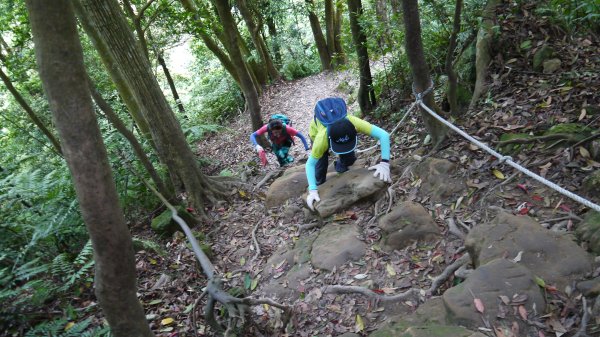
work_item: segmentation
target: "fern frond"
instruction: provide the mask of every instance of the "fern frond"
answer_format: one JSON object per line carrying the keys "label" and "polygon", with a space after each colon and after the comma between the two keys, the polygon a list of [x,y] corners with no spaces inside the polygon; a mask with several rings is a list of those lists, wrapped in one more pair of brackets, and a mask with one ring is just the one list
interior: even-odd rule
{"label": "fern frond", "polygon": [[93,254],[93,249],[91,240],[88,240],[76,258],[75,257],[74,264],[77,265],[82,265],[88,262],[91,258]]}

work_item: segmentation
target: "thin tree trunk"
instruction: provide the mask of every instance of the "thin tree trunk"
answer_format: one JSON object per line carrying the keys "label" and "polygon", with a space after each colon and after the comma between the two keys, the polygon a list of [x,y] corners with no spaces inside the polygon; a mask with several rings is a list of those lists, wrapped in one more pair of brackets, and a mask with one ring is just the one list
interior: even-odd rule
{"label": "thin tree trunk", "polygon": [[80,11],[77,1],[74,7],[78,18],[84,30],[94,46],[118,91],[120,96],[136,124],[143,137],[149,141],[156,150],[156,145],[153,140],[148,122],[141,112],[141,108],[130,89],[127,85],[119,66],[109,52],[109,48],[100,37],[98,29],[92,25],[84,14]]}
{"label": "thin tree trunk", "polygon": [[[187,199],[201,216],[205,216],[204,209],[206,203],[216,201],[216,197],[222,198],[225,194],[220,185],[202,174],[197,163],[195,156],[188,145],[181,127],[167,101],[147,61],[129,29],[116,0],[97,1],[93,0],[81,0],[81,10],[88,18],[92,25],[98,29],[103,40],[109,48],[111,55],[120,66],[127,85],[131,90],[142,112],[150,124],[152,136],[155,142],[161,162],[166,164],[170,172],[180,178],[187,193]],[[177,187],[175,180],[172,184]]]}
{"label": "thin tree trunk", "polygon": [[170,200],[174,197],[166,186],[146,154],[141,144],[136,139],[134,134],[127,127],[114,111],[110,105],[104,99],[95,87],[91,78],[86,73],[89,89],[94,100],[109,121],[129,142],[137,157],[148,173],[159,191]]}
{"label": "thin tree trunk", "polygon": [[158,62],[163,70],[172,94],[177,106],[180,113],[186,113],[182,102],[179,96],[173,79],[168,68],[164,59],[160,51],[156,50],[155,52]]}
{"label": "thin tree trunk", "polygon": [[492,27],[494,26],[495,19],[496,17],[495,10],[500,0],[488,0],[487,4],[482,13],[482,20],[477,38],[476,47],[476,81],[471,101],[469,105],[469,109],[473,108],[483,93],[486,89],[486,83],[488,71],[488,67],[491,60],[490,52],[493,35]]}
{"label": "thin tree trunk", "polygon": [[308,15],[313,35],[320,59],[322,68],[324,71],[332,69],[331,60],[331,54],[328,48],[326,40],[323,35],[321,27],[319,21],[318,17],[314,11],[314,4],[313,0],[305,0],[307,7]]}
{"label": "thin tree trunk", "polygon": [[327,45],[330,53],[330,57],[333,57],[335,53],[334,35],[334,31],[335,13],[333,0],[324,0],[325,8],[325,18],[326,40]]}
{"label": "thin tree trunk", "polygon": [[231,8],[227,0],[213,0],[214,3],[222,22],[226,40],[225,44],[233,63],[240,78],[241,88],[246,100],[248,110],[250,114],[252,131],[257,130],[263,125],[261,117],[260,107],[257,93],[239,48],[238,37],[239,35],[231,12]]}
{"label": "thin tree trunk", "polygon": [[450,107],[450,115],[457,116],[460,114],[457,102],[457,75],[453,68],[453,62],[457,41],[457,37],[460,31],[461,20],[462,0],[456,0],[453,26],[453,30],[450,38],[448,50],[445,62],[445,66],[448,79],[448,89],[447,96]]}
{"label": "thin tree trunk", "polygon": [[334,57],[338,66],[346,64],[347,60],[346,55],[343,48],[341,40],[341,30],[343,18],[343,4],[344,4],[343,0],[336,0],[336,6],[334,22],[334,47],[335,53]]}
{"label": "thin tree trunk", "polygon": [[62,155],[62,150],[59,142],[49,129],[45,126],[41,119],[38,117],[14,86],[8,77],[3,71],[0,66],[0,77],[9,91],[25,111],[31,120],[49,140],[56,152]]}
{"label": "thin tree trunk", "polygon": [[369,59],[367,47],[367,41],[366,36],[360,26],[358,21],[363,12],[361,0],[347,0],[350,20],[350,25],[355,46],[358,58],[360,74],[360,80],[357,100],[358,100],[361,111],[365,114],[373,110],[376,105],[376,100],[372,80],[372,76],[370,70]]}
{"label": "thin tree trunk", "polygon": [[218,58],[222,65],[225,69],[232,77],[236,82],[239,86],[240,82],[239,77],[229,57],[218,45],[207,32],[202,23],[200,13],[199,15],[198,10],[192,0],[180,0],[184,9],[193,14],[194,19],[198,26],[198,33],[208,49]]}
{"label": "thin tree trunk", "polygon": [[[270,15],[266,17],[266,23],[267,25],[274,56],[275,62],[278,66],[282,66],[282,58],[280,44],[278,36],[278,32],[274,21],[272,16]],[[269,6],[270,4],[268,1],[267,3]]]}
{"label": "thin tree trunk", "polygon": [[279,80],[280,74],[274,66],[273,62],[271,58],[268,50],[260,33],[261,24],[254,23],[253,15],[251,11],[248,7],[245,0],[237,0],[237,5],[249,31],[253,42],[268,72],[271,79],[275,81]]}
{"label": "thin tree trunk", "polygon": [[153,336],[145,317],[143,309],[136,295],[136,278],[135,261],[131,238],[119,202],[107,156],[93,110],[88,87],[81,84],[86,81],[82,50],[77,34],[77,29],[71,2],[67,0],[26,0],[29,14],[40,75],[63,145],[64,154],[74,182],[75,189],[85,223],[90,235],[94,251],[95,271],[95,292],[113,334],[117,337]]}
{"label": "thin tree trunk", "polygon": [[[424,53],[421,38],[420,19],[417,0],[403,0],[402,5],[405,30],[406,50],[413,77],[414,87],[417,93],[422,93],[431,86],[431,81],[428,67],[425,61]],[[446,130],[445,126],[439,122],[425,110],[421,107],[421,115],[424,121],[426,127],[432,138],[432,141],[435,147],[444,139]],[[425,105],[437,113],[441,113],[439,107],[435,104],[433,92],[422,98]]]}

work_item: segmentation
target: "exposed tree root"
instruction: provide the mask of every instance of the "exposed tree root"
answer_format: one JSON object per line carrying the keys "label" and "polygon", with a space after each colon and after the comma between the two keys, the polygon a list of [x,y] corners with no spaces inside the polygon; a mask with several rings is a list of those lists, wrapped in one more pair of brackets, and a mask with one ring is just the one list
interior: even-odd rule
{"label": "exposed tree root", "polygon": [[525,138],[518,138],[502,141],[498,141],[495,145],[502,146],[512,144],[526,144],[536,142],[540,142],[552,140],[565,140],[569,142],[576,142],[578,138],[576,134],[549,134],[551,135],[537,136]]}
{"label": "exposed tree root", "polygon": [[[215,275],[215,269],[211,261],[202,250],[199,245],[191,230],[184,220],[178,216],[177,211],[167,200],[150,185],[146,183],[149,188],[156,194],[172,213],[172,218],[180,225],[192,247],[192,249],[202,268],[208,280],[205,292],[209,295],[205,309],[205,317],[206,323],[212,327],[218,333],[222,333],[226,336],[234,335],[239,326],[245,324],[246,318],[249,312],[249,306],[265,304],[281,309],[283,312],[283,327],[286,327],[291,317],[291,307],[278,303],[270,299],[256,299],[248,297],[240,298],[235,297],[226,292],[222,288],[222,282],[219,276]],[[224,306],[227,310],[227,322],[225,326],[217,320],[214,314],[215,306],[217,302]]]}
{"label": "exposed tree root", "polygon": [[588,335],[586,332],[587,325],[589,320],[589,312],[587,308],[587,302],[585,297],[582,297],[583,309],[583,316],[582,316],[580,325],[579,329],[575,335],[572,336],[575,337],[588,337]]}
{"label": "exposed tree root", "polygon": [[430,296],[458,269],[470,261],[468,254],[465,254],[446,267],[446,269],[432,281],[430,288],[424,291],[418,288],[412,288],[402,293],[394,295],[382,295],[373,291],[373,290],[363,287],[357,286],[349,286],[335,285],[325,286],[323,289],[323,293],[345,294],[356,293],[369,297],[369,298],[384,301],[400,301],[405,300],[417,295],[422,294]]}
{"label": "exposed tree root", "polygon": [[268,181],[273,178],[276,178],[282,175],[284,171],[283,167],[278,169],[268,172],[263,179],[257,183],[253,190],[256,190],[266,183]]}

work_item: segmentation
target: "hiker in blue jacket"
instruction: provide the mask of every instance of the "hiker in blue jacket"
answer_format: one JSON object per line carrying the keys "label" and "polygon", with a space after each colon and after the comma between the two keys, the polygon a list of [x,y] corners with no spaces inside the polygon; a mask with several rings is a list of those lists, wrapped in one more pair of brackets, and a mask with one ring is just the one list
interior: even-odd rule
{"label": "hiker in blue jacket", "polygon": [[314,109],[315,116],[310,124],[309,135],[313,145],[311,154],[306,164],[306,172],[309,188],[306,203],[310,209],[314,210],[313,202],[320,202],[317,186],[323,184],[326,180],[329,152],[330,148],[339,158],[335,161],[335,170],[339,173],[345,172],[356,160],[355,149],[357,145],[357,133],[365,134],[378,139],[381,145],[381,163],[370,167],[369,170],[375,170],[374,175],[383,181],[391,183],[389,162],[390,156],[390,138],[388,132],[359,118],[347,115],[347,108],[345,102],[342,98],[332,97],[318,101]]}

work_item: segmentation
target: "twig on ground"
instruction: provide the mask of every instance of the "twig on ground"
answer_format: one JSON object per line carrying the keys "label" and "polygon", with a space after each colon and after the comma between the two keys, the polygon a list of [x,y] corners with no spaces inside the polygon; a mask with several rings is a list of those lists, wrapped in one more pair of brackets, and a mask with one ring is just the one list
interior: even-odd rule
{"label": "twig on ground", "polygon": [[454,235],[461,239],[463,239],[465,238],[465,234],[456,226],[454,219],[450,218],[447,219],[447,220],[449,228],[449,232]]}
{"label": "twig on ground", "polygon": [[252,239],[254,243],[256,250],[255,255],[252,257],[251,262],[255,260],[261,253],[260,245],[259,244],[256,238],[256,232],[260,223],[262,222],[258,221],[254,227],[253,231],[252,232]]}
{"label": "twig on ground", "polygon": [[253,190],[254,191],[258,189],[269,180],[272,178],[276,178],[280,176],[284,171],[282,168],[278,168],[278,169],[271,171],[265,175],[265,177],[260,181],[256,184]]}
{"label": "twig on ground", "polygon": [[469,254],[463,254],[460,258],[456,259],[453,263],[446,267],[444,271],[433,280],[431,286],[426,292],[427,295],[430,296],[457,270],[462,266],[469,262]]}
{"label": "twig on ground", "polygon": [[316,227],[320,227],[323,223],[322,221],[318,222],[315,222],[307,224],[298,224],[297,227],[299,231],[305,231]]}
{"label": "twig on ground", "polygon": [[587,333],[586,332],[587,326],[589,319],[589,313],[587,307],[587,302],[585,297],[582,297],[583,309],[583,317],[582,315],[580,326],[577,332],[573,337],[588,337]]}
{"label": "twig on ground", "polygon": [[[398,301],[405,300],[411,296],[415,296],[423,291],[417,288],[411,288],[402,293],[394,295],[382,295],[377,293],[370,289],[364,287],[356,286],[329,285],[323,288],[323,293],[345,294],[356,293],[369,297],[369,298],[384,301]],[[445,270],[433,280],[432,285],[425,292],[426,296],[431,296],[459,267],[469,262],[469,258],[468,254],[465,254],[458,259],[454,261],[451,265],[447,266]]]}
{"label": "twig on ground", "polygon": [[494,186],[487,191],[481,198],[479,202],[480,202],[480,205],[484,205],[483,204],[490,193],[492,192],[496,189],[502,186],[506,185],[513,179],[518,175],[521,173],[519,172],[517,172],[515,173],[503,181],[501,183]]}

